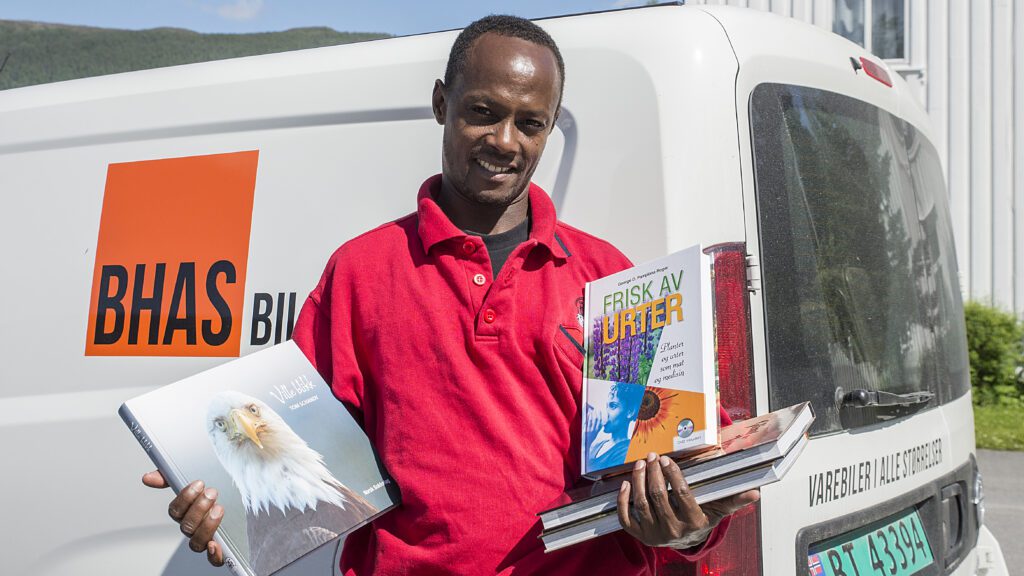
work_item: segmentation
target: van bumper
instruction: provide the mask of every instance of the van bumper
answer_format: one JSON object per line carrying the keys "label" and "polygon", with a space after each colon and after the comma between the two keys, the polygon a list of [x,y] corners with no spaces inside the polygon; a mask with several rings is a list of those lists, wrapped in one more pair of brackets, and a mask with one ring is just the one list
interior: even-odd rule
{"label": "van bumper", "polygon": [[1000,545],[993,535],[986,526],[982,525],[979,530],[977,543],[975,548],[952,574],[958,576],[976,575],[981,576],[1008,576],[1008,569]]}

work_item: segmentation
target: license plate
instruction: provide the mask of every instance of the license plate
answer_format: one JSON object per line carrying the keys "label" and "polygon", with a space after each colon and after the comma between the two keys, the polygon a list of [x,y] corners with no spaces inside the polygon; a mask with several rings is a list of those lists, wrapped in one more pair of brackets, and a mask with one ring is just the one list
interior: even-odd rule
{"label": "license plate", "polygon": [[814,545],[810,548],[808,556],[809,572],[810,576],[910,576],[933,563],[933,556],[917,510],[911,509],[885,520]]}

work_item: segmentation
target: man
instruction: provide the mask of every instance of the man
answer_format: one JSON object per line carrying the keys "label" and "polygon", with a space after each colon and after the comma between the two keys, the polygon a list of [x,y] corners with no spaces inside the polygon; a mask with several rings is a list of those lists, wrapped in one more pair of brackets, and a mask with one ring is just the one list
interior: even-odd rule
{"label": "man", "polygon": [[[690,557],[717,543],[725,529],[718,520],[758,498],[755,491],[703,507],[697,506],[676,464],[653,456],[639,463],[618,497],[624,531],[550,554],[543,553],[536,514],[579,480],[581,353],[570,335],[577,330],[577,303],[585,282],[629,267],[629,261],[609,244],[558,222],[548,195],[529,182],[559,113],[565,71],[561,56],[550,37],[528,20],[496,15],[470,24],[454,43],[444,80],[435,82],[432,101],[435,118],[444,128],[441,175],[426,180],[419,192],[417,212],[346,242],[331,258],[320,282],[307,299],[293,334],[296,341],[366,431],[402,492],[401,506],[347,537],[341,563],[346,574],[500,573],[649,573],[657,561],[653,546],[682,548]],[[196,482],[173,500],[169,510],[196,551],[206,550],[211,563],[222,563],[222,551],[210,539],[223,514],[213,489]],[[164,482],[152,472],[143,481],[156,487]]]}

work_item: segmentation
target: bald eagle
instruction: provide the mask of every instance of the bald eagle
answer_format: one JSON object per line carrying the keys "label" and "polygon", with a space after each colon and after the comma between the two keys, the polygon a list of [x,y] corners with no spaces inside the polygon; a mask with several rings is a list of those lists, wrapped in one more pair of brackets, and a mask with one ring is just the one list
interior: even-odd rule
{"label": "bald eagle", "polygon": [[273,409],[260,400],[236,391],[224,391],[213,397],[207,409],[207,430],[216,455],[238,489],[246,511],[246,523],[252,569],[260,576],[268,574],[371,517],[379,511],[360,495],[345,486],[326,468],[322,455],[308,446]]}

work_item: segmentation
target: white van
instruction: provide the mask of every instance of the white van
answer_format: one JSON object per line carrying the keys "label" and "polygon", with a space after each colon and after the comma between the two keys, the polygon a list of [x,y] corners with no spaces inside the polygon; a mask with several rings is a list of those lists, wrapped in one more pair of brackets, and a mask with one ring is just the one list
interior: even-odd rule
{"label": "white van", "polygon": [[[807,450],[783,482],[763,489],[763,501],[733,522],[728,541],[694,569],[699,574],[1007,574],[999,546],[982,522],[982,493],[977,467],[963,317],[945,188],[927,117],[895,73],[856,45],[799,21],[741,9],[667,6],[541,20],[563,50],[567,70],[564,110],[534,180],[550,192],[563,220],[611,241],[637,262],[694,244],[719,245],[717,296],[732,303],[718,319],[721,402],[734,417],[745,417],[810,399],[818,415]],[[415,193],[423,178],[439,171],[440,130],[429,110],[431,83],[441,75],[455,31],[86,79],[0,92],[0,240],[5,254],[0,293],[0,461],[3,467],[0,574],[220,574],[191,552],[165,513],[170,494],[143,488],[138,478],[152,466],[115,413],[121,401],[134,395],[288,338],[295,315],[335,247],[362,231],[415,210]],[[305,559],[291,573],[326,574],[335,560],[330,550]]]}

